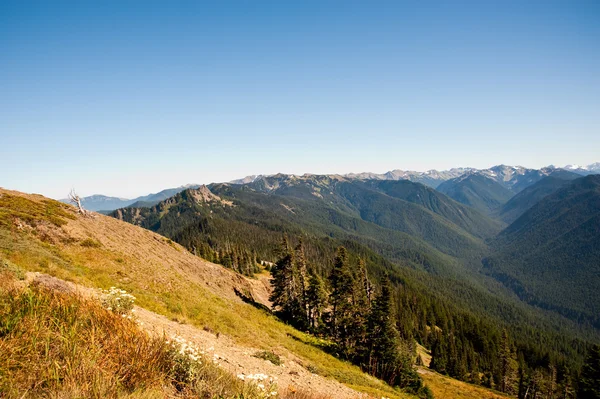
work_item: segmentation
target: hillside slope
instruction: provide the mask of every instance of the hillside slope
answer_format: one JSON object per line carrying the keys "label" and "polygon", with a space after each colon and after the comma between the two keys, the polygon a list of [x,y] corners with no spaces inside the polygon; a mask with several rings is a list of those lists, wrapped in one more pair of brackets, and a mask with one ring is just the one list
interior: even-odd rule
{"label": "hillside slope", "polygon": [[512,223],[542,199],[548,195],[553,193],[567,184],[571,181],[582,176],[566,171],[559,170],[553,173],[521,191],[513,197],[497,211],[496,215],[508,224]]}
{"label": "hillside slope", "polygon": [[315,365],[322,378],[333,379],[379,397],[383,396],[396,398],[407,397],[374,378],[320,350],[313,338],[285,325],[272,316],[242,300],[236,292],[240,293],[247,302],[264,300],[268,295],[263,281],[248,279],[222,267],[202,260],[166,238],[147,230],[96,213],[92,219],[76,215],[72,207],[39,196],[23,194],[0,189],[0,256],[26,270],[45,273],[89,287],[107,288],[117,286],[134,294],[140,306],[173,319],[211,331],[224,339],[260,350],[276,350],[281,356],[292,359],[305,367]]}
{"label": "hillside slope", "polygon": [[[74,214],[73,208],[38,196],[2,191],[0,197],[0,249],[2,257],[28,270],[44,272],[91,287],[107,287],[115,285],[134,293],[143,307],[184,323],[207,329],[223,338],[228,337],[237,345],[260,349],[273,349],[281,356],[318,372],[321,376],[332,377],[356,389],[388,397],[399,397],[397,392],[322,351],[328,344],[282,324],[259,308],[267,303],[268,291],[263,279],[250,279],[239,276],[224,268],[201,260],[165,237],[98,215],[94,218],[84,218]],[[535,360],[552,355],[561,366],[567,362],[575,367],[586,346],[571,335],[558,335],[541,315],[478,290],[464,280],[419,273],[403,264],[391,264],[353,241],[337,241],[329,238],[308,249],[324,250],[342,243],[347,246],[354,263],[359,255],[368,262],[370,275],[375,279],[385,272],[396,285],[398,330],[430,348],[433,343],[458,337],[479,360],[469,366],[493,374],[494,380],[498,381],[498,342],[502,326],[507,326],[516,337],[515,342],[528,363],[536,367]],[[290,199],[249,190],[233,191],[233,196],[218,196],[206,188],[180,194],[199,207],[187,207],[188,215],[203,214],[204,219],[193,219],[192,227],[204,229],[221,207],[223,219],[247,205],[236,201],[236,196],[249,192],[258,202],[268,198],[278,203],[278,212],[302,217]],[[243,226],[277,225],[279,216],[257,207],[249,207],[255,214],[247,214]],[[181,223],[179,206],[184,204],[172,199],[162,203],[161,210],[174,216],[169,223]],[[220,230],[218,224],[204,231],[211,235]],[[127,210],[132,217],[140,217],[142,210]],[[446,369],[452,375],[465,380],[465,376]],[[511,324],[503,324],[503,314],[510,318]],[[274,230],[272,235],[281,237],[282,230]],[[316,263],[316,267],[330,267],[323,263]],[[226,234],[242,231],[234,228]],[[263,219],[260,212],[264,212],[269,218]],[[564,326],[566,320],[555,320]],[[442,336],[436,331],[448,331]],[[255,302],[252,307],[244,302]]]}
{"label": "hillside slope", "polygon": [[503,231],[492,244],[495,250],[492,256],[484,260],[487,271],[515,291],[520,297],[528,302],[547,309],[552,309],[580,322],[588,322],[599,328],[600,324],[600,231],[600,175],[590,175],[578,179],[544,198]]}
{"label": "hillside slope", "polygon": [[510,190],[491,178],[478,173],[470,173],[454,179],[449,180],[438,186],[437,190],[447,195],[451,198],[461,203],[469,206],[483,213],[490,214],[496,209],[506,203],[513,195]]}

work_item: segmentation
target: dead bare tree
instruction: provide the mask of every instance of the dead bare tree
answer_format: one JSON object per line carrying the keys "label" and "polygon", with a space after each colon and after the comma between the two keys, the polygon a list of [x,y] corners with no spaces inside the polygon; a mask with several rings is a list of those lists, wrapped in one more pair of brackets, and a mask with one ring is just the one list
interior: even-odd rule
{"label": "dead bare tree", "polygon": [[74,189],[72,189],[69,195],[69,199],[72,204],[77,208],[79,214],[80,214],[85,217],[93,217],[93,214],[89,211],[85,209],[81,203],[81,199],[76,193]]}

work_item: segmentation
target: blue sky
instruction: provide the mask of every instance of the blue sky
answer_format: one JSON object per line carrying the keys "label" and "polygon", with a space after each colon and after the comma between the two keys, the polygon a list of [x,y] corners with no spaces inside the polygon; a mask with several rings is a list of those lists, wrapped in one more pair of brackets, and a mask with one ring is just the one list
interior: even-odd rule
{"label": "blue sky", "polygon": [[393,169],[427,170],[462,166],[485,167],[501,163],[533,167],[600,162],[600,1],[449,1],[445,2],[259,1],[165,2],[151,1],[56,2],[0,1],[0,186],[61,198],[74,186],[83,196],[98,193],[130,197],[188,183],[225,181],[251,174],[381,172]]}

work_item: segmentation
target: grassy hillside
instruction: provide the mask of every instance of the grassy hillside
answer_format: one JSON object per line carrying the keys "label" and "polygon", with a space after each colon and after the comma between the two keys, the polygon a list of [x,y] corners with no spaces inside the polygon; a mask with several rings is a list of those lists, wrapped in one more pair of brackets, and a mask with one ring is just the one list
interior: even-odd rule
{"label": "grassy hillside", "polygon": [[432,391],[436,398],[474,399],[499,399],[510,398],[511,396],[470,384],[453,379],[428,370],[423,369],[421,372],[422,377]]}
{"label": "grassy hillside", "polygon": [[295,358],[307,367],[317,365],[320,374],[379,397],[403,398],[408,396],[363,373],[356,367],[343,362],[319,349],[320,343],[313,338],[279,322],[276,318],[242,301],[235,293],[234,288],[258,300],[265,297],[263,284],[258,281],[247,279],[220,266],[201,260],[170,240],[149,231],[100,215],[90,219],[76,216],[71,207],[37,196],[25,196],[19,193],[2,190],[0,194],[0,255],[4,261],[26,270],[46,273],[87,286],[105,288],[117,286],[135,295],[139,305],[183,322],[218,333],[240,343],[268,350],[275,348],[288,356]]}

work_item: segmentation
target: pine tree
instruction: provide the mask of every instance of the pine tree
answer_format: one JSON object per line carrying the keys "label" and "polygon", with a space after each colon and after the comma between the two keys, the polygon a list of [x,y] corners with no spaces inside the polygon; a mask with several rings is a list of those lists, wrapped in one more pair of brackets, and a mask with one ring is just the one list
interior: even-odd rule
{"label": "pine tree", "polygon": [[369,355],[368,371],[372,374],[394,386],[398,386],[410,389],[415,393],[422,388],[422,383],[416,372],[412,367],[412,358],[408,350],[408,345],[402,343],[395,325],[393,314],[392,291],[387,277],[382,283],[381,293],[373,303],[369,321],[369,333],[368,340],[370,348]]}
{"label": "pine tree", "polygon": [[445,338],[442,334],[438,332],[432,346],[432,359],[430,364],[430,368],[433,369],[442,374],[447,374],[448,356],[446,343]]}
{"label": "pine tree", "polygon": [[273,288],[270,298],[273,304],[273,308],[277,311],[282,319],[289,321],[293,321],[297,298],[295,298],[296,290],[294,278],[293,254],[290,249],[287,237],[284,236],[278,252],[280,257],[276,263],[272,270],[272,275],[271,284]]}
{"label": "pine tree", "polygon": [[309,285],[307,293],[307,298],[309,327],[314,331],[321,327],[322,313],[327,305],[327,294],[324,283],[320,276],[313,271],[310,275],[309,281]]}
{"label": "pine tree", "polygon": [[349,346],[348,351],[349,355],[356,363],[360,364],[368,361],[368,349],[367,341],[368,319],[371,309],[370,301],[371,291],[371,286],[369,281],[365,264],[363,260],[359,260],[358,272],[354,280],[355,281],[352,298],[353,314],[351,328],[351,335],[349,338]]}
{"label": "pine tree", "polygon": [[308,286],[308,279],[307,264],[302,241],[300,241],[295,250],[294,257],[294,274],[293,278],[296,280],[294,284],[297,290],[296,295],[298,302],[300,314],[296,315],[297,323],[303,329],[308,328],[309,324]]}
{"label": "pine tree", "polygon": [[347,357],[349,346],[349,339],[351,335],[351,328],[353,313],[353,305],[352,301],[354,284],[353,278],[348,266],[347,251],[343,246],[338,249],[334,263],[334,267],[330,277],[331,292],[330,301],[332,308],[330,318],[330,323],[331,337],[338,347],[343,356]]}
{"label": "pine tree", "polygon": [[579,384],[579,388],[577,396],[578,399],[600,399],[600,346],[594,345],[589,351],[584,366],[583,366]]}
{"label": "pine tree", "polygon": [[499,356],[500,362],[500,374],[501,378],[500,383],[500,391],[507,393],[514,393],[517,391],[518,367],[517,358],[511,342],[510,338],[506,329],[502,330],[502,336],[500,344]]}
{"label": "pine tree", "polygon": [[366,300],[366,306],[370,307],[372,298],[372,286],[368,276],[366,265],[363,259],[359,259],[359,277],[358,279],[362,287],[362,291]]}
{"label": "pine tree", "polygon": [[559,398],[565,399],[569,398],[569,399],[575,397],[571,375],[571,373],[568,367],[566,367],[563,373],[564,376],[563,379],[562,387],[560,392]]}

